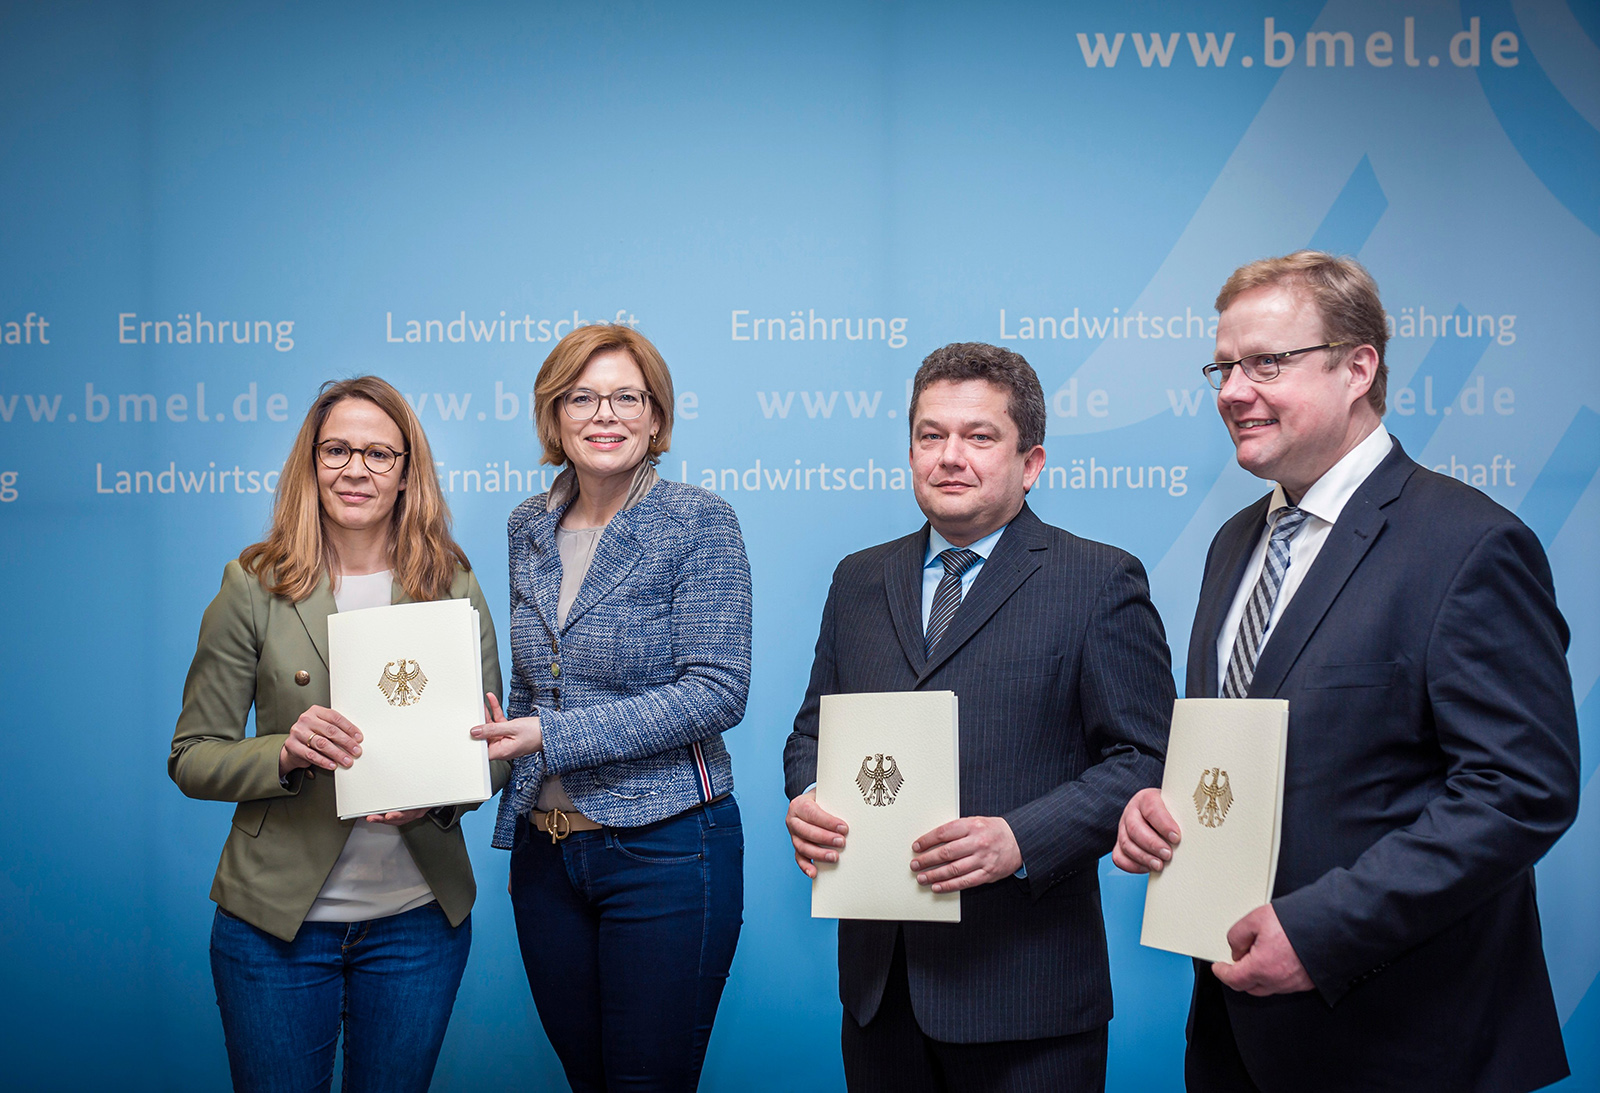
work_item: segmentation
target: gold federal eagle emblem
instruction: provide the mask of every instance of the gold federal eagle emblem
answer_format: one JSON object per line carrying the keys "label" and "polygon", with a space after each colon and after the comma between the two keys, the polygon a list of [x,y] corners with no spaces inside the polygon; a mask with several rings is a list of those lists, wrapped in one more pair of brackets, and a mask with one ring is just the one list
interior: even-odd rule
{"label": "gold federal eagle emblem", "polygon": [[[1222,824],[1234,799],[1231,789],[1227,772],[1216,767],[1208,771],[1203,770],[1193,797],[1201,825],[1214,829]],[[1206,783],[1209,774],[1211,784]]]}
{"label": "gold federal eagle emblem", "polygon": [[880,753],[875,756],[867,755],[864,759],[856,781],[867,803],[876,807],[892,805],[905,780],[892,756]]}
{"label": "gold federal eagle emblem", "polygon": [[410,706],[418,701],[427,683],[427,678],[417,661],[402,658],[386,663],[377,684],[391,706]]}

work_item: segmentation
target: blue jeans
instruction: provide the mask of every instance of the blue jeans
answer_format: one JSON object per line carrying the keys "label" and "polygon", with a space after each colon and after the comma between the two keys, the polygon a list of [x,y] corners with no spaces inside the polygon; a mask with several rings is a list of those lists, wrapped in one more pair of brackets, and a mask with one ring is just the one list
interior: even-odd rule
{"label": "blue jeans", "polygon": [[743,835],[737,804],[729,797],[647,826],[574,832],[557,844],[519,818],[511,858],[512,899],[524,964],[543,1026],[575,1093],[626,1090],[695,1090],[742,923],[743,889]]}
{"label": "blue jeans", "polygon": [[400,915],[355,923],[305,922],[293,942],[285,942],[219,909],[214,916],[210,959],[236,1093],[283,1093],[329,1090],[341,1023],[344,1030],[344,1093],[424,1092],[428,1088],[470,949],[470,918],[454,929],[435,902]]}

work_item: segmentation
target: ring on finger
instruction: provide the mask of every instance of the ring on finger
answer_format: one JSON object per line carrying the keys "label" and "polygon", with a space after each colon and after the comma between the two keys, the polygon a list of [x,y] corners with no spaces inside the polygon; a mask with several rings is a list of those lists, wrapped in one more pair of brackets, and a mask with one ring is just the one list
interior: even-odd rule
{"label": "ring on finger", "polygon": [[320,734],[313,732],[308,739],[307,744],[309,748],[318,748],[318,742],[321,738]]}

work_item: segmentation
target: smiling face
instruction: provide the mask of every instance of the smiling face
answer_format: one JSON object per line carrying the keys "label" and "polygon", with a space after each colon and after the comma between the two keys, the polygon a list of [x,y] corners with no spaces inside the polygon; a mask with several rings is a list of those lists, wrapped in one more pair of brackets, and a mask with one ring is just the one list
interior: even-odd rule
{"label": "smiling face", "polygon": [[[387,473],[378,476],[368,470],[361,455],[352,452],[349,462],[340,469],[328,469],[318,457],[316,464],[319,498],[330,525],[329,534],[335,537],[364,536],[386,531],[400,493],[406,488],[407,459],[403,455]],[[407,449],[399,426],[377,405],[362,398],[344,398],[330,409],[317,436],[318,446],[334,439],[353,449],[362,449],[380,444],[398,453]]]}
{"label": "smiling face", "polygon": [[937,382],[925,387],[917,403],[910,459],[915,493],[919,506],[935,529],[955,546],[966,546],[1009,522],[1023,506],[1025,495],[1043,468],[1046,451],[1038,444],[1024,453],[1016,450],[1019,432],[1008,411],[1009,392],[982,379]]}
{"label": "smiling face", "polygon": [[[1234,442],[1239,465],[1259,477],[1280,483],[1293,502],[1378,425],[1377,416],[1365,399],[1377,364],[1376,350],[1364,345],[1346,353],[1345,360],[1328,370],[1329,354],[1341,350],[1321,350],[1288,359],[1275,379],[1265,383],[1250,380],[1239,367],[1234,367],[1217,397],[1218,409]],[[1219,317],[1215,360],[1237,360],[1248,355],[1297,349],[1326,342],[1323,320],[1306,294],[1283,285],[1265,285],[1239,294]]]}
{"label": "smiling face", "polygon": [[[658,416],[653,401],[647,397],[643,415],[631,420],[619,419],[610,397],[600,401],[594,417],[587,421],[573,420],[562,407],[557,412],[562,444],[567,460],[578,474],[581,491],[592,491],[602,481],[623,475],[631,475],[646,455],[651,437],[658,429]],[[572,385],[572,390],[583,389],[605,396],[625,388],[637,392],[648,391],[644,375],[630,354],[624,350],[614,349],[599,352],[589,360]]]}

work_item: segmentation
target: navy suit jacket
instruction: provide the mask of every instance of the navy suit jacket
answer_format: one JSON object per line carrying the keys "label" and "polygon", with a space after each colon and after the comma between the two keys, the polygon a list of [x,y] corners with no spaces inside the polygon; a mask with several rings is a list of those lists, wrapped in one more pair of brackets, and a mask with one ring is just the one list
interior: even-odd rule
{"label": "navy suit jacket", "polygon": [[963,891],[961,924],[840,921],[839,933],[840,996],[857,1023],[870,1022],[880,1004],[898,930],[904,930],[911,1003],[922,1031],[944,1042],[974,1043],[1064,1035],[1105,1025],[1113,1011],[1096,865],[1112,846],[1121,809],[1136,791],[1159,782],[1174,695],[1168,648],[1139,560],[1116,548],[1081,539],[1043,523],[1025,505],[1000,538],[930,659],[923,653],[922,574],[929,529],[852,555],[839,564],[826,602],[809,687],[785,750],[787,792],[796,797],[815,780],[818,703],[823,694],[949,689],[959,695],[961,812],[1005,817],[1019,842],[1027,874]]}
{"label": "navy suit jacket", "polygon": [[[1351,498],[1262,651],[1249,695],[1289,700],[1290,722],[1281,847],[1273,906],[1316,990],[1260,999],[1226,989],[1199,962],[1190,1039],[1230,1026],[1242,1059],[1261,1090],[1528,1090],[1564,1077],[1567,1066],[1541,942],[1532,867],[1572,822],[1579,799],[1577,723],[1565,651],[1568,639],[1543,548],[1525,524],[1475,489],[1417,466],[1398,444]],[[1212,543],[1190,645],[1186,689],[1193,698],[1218,695],[1218,634],[1263,528],[1267,498],[1232,517]]]}

